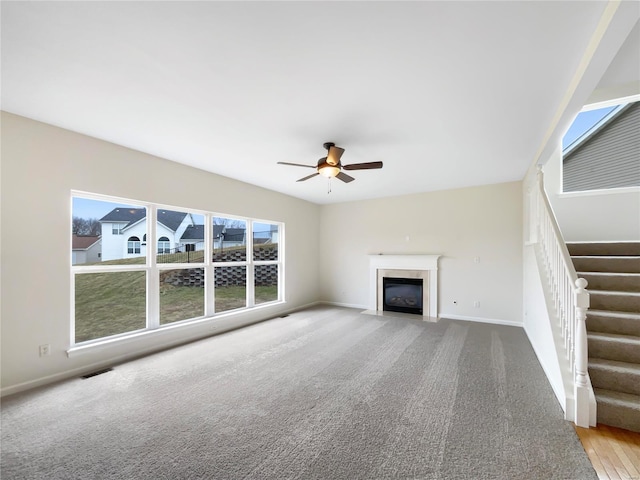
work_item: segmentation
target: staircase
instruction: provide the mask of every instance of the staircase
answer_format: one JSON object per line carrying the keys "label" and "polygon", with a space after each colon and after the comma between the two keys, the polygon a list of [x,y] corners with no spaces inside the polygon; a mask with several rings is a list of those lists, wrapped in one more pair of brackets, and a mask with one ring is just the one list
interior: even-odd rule
{"label": "staircase", "polygon": [[588,280],[587,290],[590,294],[590,306],[586,320],[588,344],[588,370],[597,401],[597,422],[608,425],[640,432],[640,242],[611,242],[591,243],[566,243],[578,276]]}

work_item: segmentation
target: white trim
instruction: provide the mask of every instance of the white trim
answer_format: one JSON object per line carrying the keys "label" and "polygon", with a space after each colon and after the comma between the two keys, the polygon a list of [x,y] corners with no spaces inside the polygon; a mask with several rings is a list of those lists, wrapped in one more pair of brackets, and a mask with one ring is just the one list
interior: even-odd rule
{"label": "white trim", "polygon": [[615,194],[640,193],[640,186],[632,186],[628,187],[624,187],[605,189],[583,190],[584,191],[566,192],[563,191],[558,194],[558,198],[582,197],[587,196],[614,195]]}
{"label": "white trim", "polygon": [[422,314],[426,317],[436,318],[438,315],[437,295],[438,277],[438,260],[441,255],[427,255],[423,254],[407,255],[395,255],[380,254],[376,255],[369,255],[369,303],[366,308],[370,310],[378,310],[377,293],[378,270],[382,269],[389,270],[420,270],[428,272],[429,284],[429,309]]}
{"label": "white trim", "polygon": [[[100,369],[131,361],[138,357],[143,356],[177,347],[193,341],[203,339],[274,318],[316,305],[317,302],[279,312],[265,318],[241,320],[236,323],[225,325],[213,324],[211,330],[205,333],[201,332],[171,340],[148,347],[112,357],[107,360],[93,363],[59,373],[42,377],[32,380],[0,389],[0,397],[3,397],[56,382],[73,378]],[[102,342],[95,344],[74,348],[67,352],[67,356],[72,357],[94,354],[97,350],[110,348],[122,343],[127,343],[131,340],[129,336]],[[141,332],[137,337],[161,336],[166,335],[169,331],[188,326],[182,323],[173,327],[169,326],[158,330]],[[210,319],[200,319],[187,325],[201,324],[208,320],[213,321],[222,319],[223,315]],[[272,302],[263,307],[259,306],[250,311],[255,311],[260,309],[265,310],[269,307],[276,306]],[[238,313],[237,311],[223,316],[230,317]],[[283,305],[287,302],[280,302],[279,305]]]}
{"label": "white trim", "polygon": [[320,304],[340,307],[351,308],[355,309],[364,310],[369,309],[366,305],[337,302],[327,301],[320,301],[315,303]]}
{"label": "white trim", "polygon": [[629,104],[618,104],[609,112],[573,141],[572,143],[562,150],[563,159],[583,144],[590,138],[603,128],[610,123],[625,110],[626,110]]}
{"label": "white trim", "polygon": [[459,315],[455,314],[441,313],[439,316],[440,319],[446,319],[468,321],[481,323],[496,324],[501,325],[518,327],[523,328],[524,324],[520,322],[509,320],[487,318],[485,317],[479,317]]}
{"label": "white trim", "polygon": [[[219,319],[227,314],[247,313],[254,310],[284,303],[284,223],[279,221],[254,219],[246,217],[208,212],[202,210],[129,200],[114,197],[71,190],[71,219],[73,208],[73,197],[84,198],[113,203],[129,204],[146,209],[146,216],[138,222],[146,221],[147,246],[144,264],[135,264],[75,266],[71,264],[70,273],[70,327],[69,348],[66,352],[69,356],[86,348],[93,350],[101,345],[131,341],[155,331],[164,331],[172,327],[197,323],[203,320]],[[102,337],[78,343],[75,342],[75,275],[94,273],[128,272],[133,271],[146,272],[146,296],[145,300],[146,316],[145,328],[131,332],[124,332],[107,337]],[[189,215],[196,214],[204,216],[204,261],[197,263],[157,263],[157,227],[158,223],[157,210],[167,210],[180,212]],[[205,309],[202,316],[173,322],[168,325],[162,325],[160,317],[159,273],[164,270],[184,269],[203,268],[205,272]],[[278,260],[257,262],[266,265],[273,264],[278,266],[277,300],[255,305],[254,300],[255,289],[252,228],[254,222],[276,225],[279,231],[278,246]],[[247,260],[240,262],[213,262],[211,256],[213,250],[212,237],[214,217],[245,222],[245,236],[244,243]],[[228,311],[215,313],[215,267],[244,266],[246,270],[246,293],[245,306]],[[69,235],[70,243],[72,247],[72,234]],[[125,255],[122,260],[129,258]]]}
{"label": "white trim", "polygon": [[[159,326],[158,328],[150,330],[139,330],[128,334],[126,333],[120,335],[83,343],[69,348],[66,352],[69,358],[84,354],[91,353],[102,350],[107,350],[112,347],[136,342],[144,338],[156,336],[157,337],[167,335],[172,331],[177,329],[186,330],[190,327],[195,327],[202,324],[211,323],[211,331],[215,334],[232,329],[238,328],[238,326],[232,326],[230,327],[217,325],[218,321],[231,319],[243,313],[254,312],[271,307],[287,304],[284,302],[274,302],[276,301],[257,305],[251,309],[236,309],[220,313],[212,317],[200,317],[193,319],[188,319]],[[248,320],[249,323],[254,323],[261,320]],[[171,342],[164,344],[167,348],[171,345]],[[241,321],[238,325],[243,326],[246,324]],[[193,338],[201,338],[199,335]]]}
{"label": "white trim", "polygon": [[608,100],[585,105],[581,112],[589,111],[625,104],[632,103],[640,100],[640,94],[632,95]]}

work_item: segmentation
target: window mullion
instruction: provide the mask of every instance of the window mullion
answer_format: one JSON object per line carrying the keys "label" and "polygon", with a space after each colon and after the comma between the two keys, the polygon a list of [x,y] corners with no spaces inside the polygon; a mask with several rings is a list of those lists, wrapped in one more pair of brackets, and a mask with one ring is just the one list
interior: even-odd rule
{"label": "window mullion", "polygon": [[253,221],[246,221],[246,247],[247,249],[246,254],[247,258],[246,273],[247,278],[246,281],[246,304],[247,308],[251,308],[255,306],[255,283],[253,257]]}
{"label": "window mullion", "polygon": [[156,254],[157,246],[157,208],[154,204],[147,206],[147,256],[146,260],[147,272],[147,328],[152,329],[158,328],[160,324],[159,316],[160,312],[160,303],[159,292],[160,288],[159,271],[157,265],[157,258]]}
{"label": "window mullion", "polygon": [[204,237],[205,261],[205,316],[213,316],[215,313],[215,273],[212,258],[214,246],[213,237],[213,216],[208,213],[205,217]]}

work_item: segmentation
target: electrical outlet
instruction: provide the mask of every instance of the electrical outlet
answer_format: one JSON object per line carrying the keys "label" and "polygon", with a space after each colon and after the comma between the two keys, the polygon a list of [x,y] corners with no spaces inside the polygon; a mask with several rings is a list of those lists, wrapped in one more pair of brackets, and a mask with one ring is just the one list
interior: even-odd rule
{"label": "electrical outlet", "polygon": [[474,301],[474,306],[475,308],[479,308],[480,306],[480,301]]}
{"label": "electrical outlet", "polygon": [[51,351],[50,345],[48,344],[44,344],[39,346],[39,356],[41,357],[50,355]]}

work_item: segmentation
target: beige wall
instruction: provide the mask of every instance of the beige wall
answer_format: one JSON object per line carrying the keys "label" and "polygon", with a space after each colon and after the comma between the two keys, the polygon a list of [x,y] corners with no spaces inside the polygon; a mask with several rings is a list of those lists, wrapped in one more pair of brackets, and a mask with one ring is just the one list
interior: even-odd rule
{"label": "beige wall", "polygon": [[[290,197],[135,151],[126,148],[3,112],[2,117],[1,211],[2,217],[2,304],[1,308],[2,358],[2,392],[7,393],[72,374],[169,345],[208,335],[219,329],[267,318],[318,300],[319,206]],[[141,337],[126,343],[95,350],[68,358],[65,352],[69,346],[70,273],[70,193],[72,189],[171,205],[285,222],[286,240],[286,304],[181,328],[170,329]],[[38,345],[51,344],[51,356],[39,358]]]}
{"label": "beige wall", "polygon": [[[11,114],[2,113],[2,310],[2,393],[9,393],[200,337],[237,325],[264,319],[320,300],[365,308],[368,302],[368,253],[441,254],[439,277],[439,312],[443,317],[522,324],[522,183],[518,182],[324,206],[316,205]],[[176,206],[281,221],[286,225],[286,287],[287,304],[172,329],[68,357],[70,292],[70,193],[72,189]],[[51,356],[39,358],[38,345],[51,344]]]}
{"label": "beige wall", "polygon": [[[521,181],[501,184],[322,206],[321,215],[321,295],[323,300],[335,303],[366,308],[368,301],[369,269],[367,254],[439,254],[444,256],[439,260],[439,313],[443,317],[522,324],[522,192]],[[473,307],[475,300],[480,302],[480,308]],[[479,257],[479,263],[474,262],[475,257]]]}

